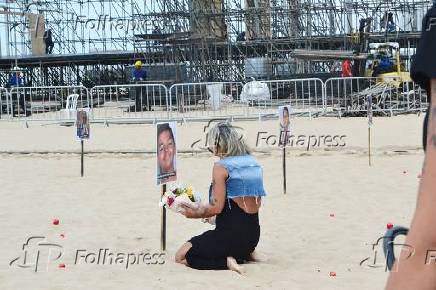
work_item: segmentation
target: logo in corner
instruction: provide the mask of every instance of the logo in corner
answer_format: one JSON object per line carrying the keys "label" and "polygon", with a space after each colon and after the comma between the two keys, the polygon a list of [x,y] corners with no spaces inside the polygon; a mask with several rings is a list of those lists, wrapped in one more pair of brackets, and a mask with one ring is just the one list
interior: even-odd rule
{"label": "logo in corner", "polygon": [[29,237],[22,247],[22,251],[21,255],[14,259],[8,264],[12,267],[25,268],[30,268],[34,270],[34,272],[38,272],[41,268],[45,266],[46,270],[48,271],[50,264],[60,259],[63,255],[63,248],[60,244],[51,243],[43,236],[33,236]]}

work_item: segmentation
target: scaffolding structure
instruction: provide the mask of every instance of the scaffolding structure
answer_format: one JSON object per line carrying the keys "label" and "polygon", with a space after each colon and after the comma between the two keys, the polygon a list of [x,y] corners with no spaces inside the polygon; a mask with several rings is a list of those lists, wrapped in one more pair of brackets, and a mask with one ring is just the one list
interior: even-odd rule
{"label": "scaffolding structure", "polygon": [[[150,67],[175,67],[173,74],[167,77],[174,82],[193,81],[242,80],[251,77],[270,79],[299,74],[333,73],[336,69],[340,58],[324,59],[322,51],[346,51],[359,50],[362,30],[369,42],[399,41],[408,59],[418,43],[422,19],[433,1],[405,0],[193,0],[50,0],[41,1],[17,0],[0,4],[0,54],[3,59],[9,59],[10,64],[20,65],[20,59],[30,55],[42,61],[30,65],[32,84],[52,84],[81,83],[86,77],[98,75],[102,83],[114,78],[120,81],[128,79],[130,66],[135,59],[140,59]],[[54,47],[53,55],[61,55],[72,60],[67,64],[50,63],[50,55],[46,55],[43,33],[49,29],[53,32]],[[100,63],[98,57],[89,61],[79,61],[82,54],[128,54],[123,61]],[[312,55],[298,54],[297,50],[313,50]],[[370,26],[362,29],[362,20]],[[394,28],[390,27],[389,18],[394,24]]]}

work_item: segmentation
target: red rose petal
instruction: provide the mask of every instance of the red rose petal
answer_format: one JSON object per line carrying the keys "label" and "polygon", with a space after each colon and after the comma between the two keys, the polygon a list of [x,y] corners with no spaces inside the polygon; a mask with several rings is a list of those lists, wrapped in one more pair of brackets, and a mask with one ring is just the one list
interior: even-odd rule
{"label": "red rose petal", "polygon": [[331,277],[336,277],[336,272],[330,272],[329,275]]}

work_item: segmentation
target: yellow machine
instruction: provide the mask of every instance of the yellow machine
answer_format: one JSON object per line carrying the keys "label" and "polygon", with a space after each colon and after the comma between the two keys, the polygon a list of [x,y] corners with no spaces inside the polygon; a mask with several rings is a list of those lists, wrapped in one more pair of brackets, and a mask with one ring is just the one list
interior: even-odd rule
{"label": "yellow machine", "polygon": [[399,44],[394,42],[390,42],[388,43],[371,43],[369,46],[370,50],[370,54],[367,60],[366,70],[365,75],[368,77],[378,77],[380,82],[389,83],[393,84],[398,88],[402,83],[411,81],[410,72],[405,70],[405,65],[401,62],[400,55],[400,51]]}

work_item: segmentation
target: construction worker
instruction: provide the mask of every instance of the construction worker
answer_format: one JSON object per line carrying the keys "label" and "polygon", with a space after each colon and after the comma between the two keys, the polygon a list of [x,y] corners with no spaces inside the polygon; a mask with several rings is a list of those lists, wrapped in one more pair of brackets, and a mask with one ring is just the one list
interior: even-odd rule
{"label": "construction worker", "polygon": [[374,67],[374,69],[372,77],[376,77],[380,75],[380,74],[389,73],[395,71],[394,64],[392,59],[393,58],[384,53],[382,53],[380,59],[380,61],[377,66]]}
{"label": "construction worker", "polygon": [[350,59],[346,59],[342,64],[342,77],[352,77],[351,61]]}
{"label": "construction worker", "polygon": [[44,32],[43,38],[45,43],[45,50],[46,54],[52,54],[54,46],[53,37],[52,38],[52,33],[51,29],[48,29],[48,30]]}
{"label": "construction worker", "polygon": [[[144,106],[146,106],[150,112],[151,108],[151,100],[149,100],[147,93],[146,87],[144,86],[136,86],[135,89],[135,104],[133,108],[130,109],[136,112],[142,112]],[[143,66],[142,62],[139,60],[137,61],[136,61],[134,65],[134,69],[132,75],[132,80],[137,84],[139,84],[145,81],[147,77],[147,73]]]}
{"label": "construction worker", "polygon": [[27,116],[30,116],[31,111],[26,108],[25,92],[17,88],[21,87],[25,87],[24,74],[20,68],[16,66],[12,69],[10,77],[7,84],[7,88],[11,88],[11,95],[14,105],[16,101],[16,103],[13,107],[13,115],[20,114],[21,112]]}
{"label": "construction worker", "polygon": [[381,20],[380,24],[382,28],[386,30],[386,32],[392,33],[396,31],[396,25],[393,18],[393,13],[387,11]]}
{"label": "construction worker", "polygon": [[133,81],[136,82],[141,81],[145,81],[147,77],[147,75],[146,70],[142,67],[143,65],[141,61],[139,60],[137,61],[136,61],[134,65],[134,69],[132,75]]}

